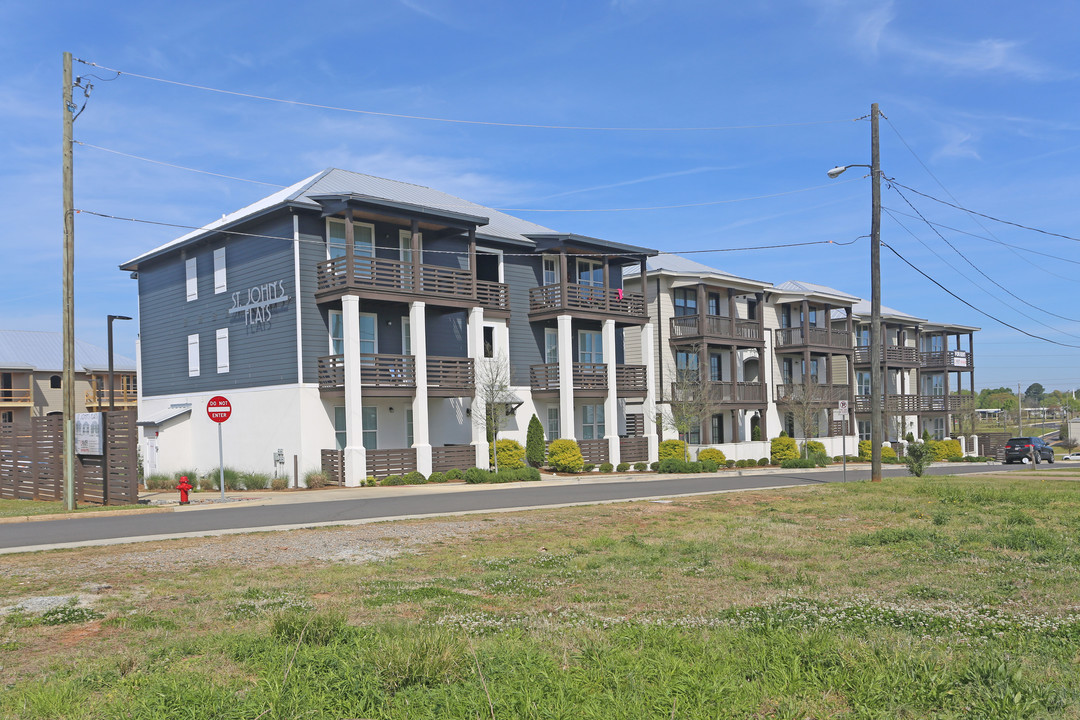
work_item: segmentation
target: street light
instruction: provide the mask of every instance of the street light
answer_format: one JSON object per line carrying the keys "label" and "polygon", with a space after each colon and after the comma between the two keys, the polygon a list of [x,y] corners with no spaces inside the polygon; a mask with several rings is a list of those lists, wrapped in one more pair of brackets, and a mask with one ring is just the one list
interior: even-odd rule
{"label": "street light", "polygon": [[114,320],[132,320],[130,316],[113,315],[109,314],[107,318],[108,329],[107,333],[108,353],[108,376],[109,410],[114,410],[114,367],[113,344],[113,332],[112,325]]}
{"label": "street light", "polygon": [[871,378],[871,457],[872,463],[871,482],[880,482],[882,478],[881,457],[881,447],[883,431],[883,406],[881,310],[880,243],[880,205],[879,111],[877,103],[871,105],[871,165],[837,166],[826,172],[829,178],[835,178],[851,167],[867,167],[871,169],[872,186],[871,267],[871,336],[870,340]]}

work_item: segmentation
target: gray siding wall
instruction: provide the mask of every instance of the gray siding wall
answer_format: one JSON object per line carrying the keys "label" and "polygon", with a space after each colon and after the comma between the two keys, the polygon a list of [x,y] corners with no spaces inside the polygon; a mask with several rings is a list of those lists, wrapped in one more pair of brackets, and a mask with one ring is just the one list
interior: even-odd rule
{"label": "gray siding wall", "polygon": [[[509,255],[504,257],[503,273],[505,282],[509,285],[510,315],[508,328],[510,348],[509,356],[512,374],[512,383],[516,385],[529,385],[529,369],[531,365],[543,363],[543,330],[540,323],[530,323],[528,318],[529,306],[529,289],[540,286],[541,274],[541,259],[540,254],[534,257]],[[520,252],[520,250],[513,250],[509,252]]]}
{"label": "gray siding wall", "polygon": [[[297,379],[293,241],[235,237],[190,247],[139,267],[140,321],[143,369],[140,383],[146,396],[191,392],[224,391],[234,388],[295,383]],[[229,313],[235,299],[246,306],[249,288],[280,281],[289,301],[271,306],[269,321],[245,324],[245,312]],[[243,232],[292,238],[292,216],[284,215],[245,227]],[[217,373],[216,330],[229,328],[230,371]],[[214,249],[226,247],[227,291],[214,294]],[[200,376],[189,378],[187,337],[198,333],[200,344]],[[185,260],[192,257],[197,259],[198,299],[187,302]]]}
{"label": "gray siding wall", "polygon": [[318,382],[317,371],[317,358],[330,354],[328,328],[325,311],[318,306],[315,297],[317,286],[316,268],[318,263],[327,259],[325,237],[321,234],[323,225],[322,219],[317,217],[300,216],[300,264],[301,339],[303,350],[304,383],[314,383]]}

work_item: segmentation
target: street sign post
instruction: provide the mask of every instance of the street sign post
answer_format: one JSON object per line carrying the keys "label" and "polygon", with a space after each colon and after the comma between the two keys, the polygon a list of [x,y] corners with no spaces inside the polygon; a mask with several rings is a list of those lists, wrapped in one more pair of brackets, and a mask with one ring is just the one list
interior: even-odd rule
{"label": "street sign post", "polygon": [[225,489],[223,455],[222,427],[223,423],[229,419],[232,411],[231,404],[228,399],[222,396],[214,396],[208,401],[206,410],[208,416],[213,422],[217,423],[219,444],[219,480],[220,492],[222,501],[225,501]]}
{"label": "street sign post", "polygon": [[843,477],[843,481],[846,482],[846,440],[847,430],[848,410],[849,406],[847,400],[839,400],[837,412],[842,414],[842,455]]}

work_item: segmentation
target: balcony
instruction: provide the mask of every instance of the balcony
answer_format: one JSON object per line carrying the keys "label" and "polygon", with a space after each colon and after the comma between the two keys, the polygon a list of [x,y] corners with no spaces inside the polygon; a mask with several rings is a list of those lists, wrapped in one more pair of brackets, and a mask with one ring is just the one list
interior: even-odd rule
{"label": "balcony", "polygon": [[[573,363],[573,388],[575,396],[588,397],[604,397],[607,393],[607,365],[602,363]],[[644,365],[628,365],[618,364],[616,368],[616,396],[621,397],[644,397],[646,393],[646,370]],[[533,394],[539,397],[557,397],[560,391],[558,362],[530,366],[530,386]]]}
{"label": "balcony", "polygon": [[802,327],[775,329],[775,343],[778,352],[791,351],[808,347],[812,350],[822,350],[848,353],[852,352],[852,333],[845,330],[830,329],[822,327],[809,327],[805,334]]}
{"label": "balcony", "polygon": [[[415,360],[414,356],[361,353],[360,358],[361,370],[360,377],[363,394],[375,396],[390,396],[413,395],[416,386],[415,369]],[[458,397],[472,395],[475,383],[474,374],[474,361],[470,358],[461,358],[429,356],[427,360],[427,379],[430,397]],[[345,387],[345,374],[344,355],[323,356],[318,359],[318,380],[321,391],[343,391]]]}
{"label": "balcony", "polygon": [[644,324],[649,321],[643,295],[604,287],[569,284],[565,285],[565,296],[562,284],[552,284],[529,289],[529,320],[543,320],[566,314],[582,317],[600,319],[614,319],[623,323]]}
{"label": "balcony", "polygon": [[920,352],[920,368],[940,370],[973,370],[973,357],[971,352],[955,350],[953,351]]}
{"label": "balcony", "polygon": [[[109,397],[109,392],[107,388],[101,389],[92,388],[86,391],[84,400],[87,411],[94,412],[108,409],[110,404]],[[131,408],[137,405],[137,389],[114,387],[114,406],[118,408]]]}
{"label": "balcony", "polygon": [[696,340],[722,340],[727,342],[742,343],[761,346],[763,342],[763,329],[761,323],[755,320],[746,320],[719,315],[698,315],[679,316],[670,318],[670,338],[672,343],[683,343]]}
{"label": "balcony", "polygon": [[471,271],[428,264],[416,266],[411,263],[392,259],[342,256],[317,263],[317,296],[320,301],[335,299],[346,293],[354,292],[364,297],[397,301],[421,300],[432,304],[456,307],[468,307],[480,305],[492,311],[509,312],[509,288],[507,284],[473,279]]}
{"label": "balcony", "polygon": [[0,391],[0,408],[31,407],[33,406],[32,388],[5,388]]}
{"label": "balcony", "polygon": [[784,404],[801,397],[812,397],[816,400],[826,405],[833,406],[840,400],[850,400],[851,386],[846,384],[822,384],[812,383],[810,395],[803,395],[804,385],[796,383],[787,383],[774,385],[774,399],[779,404]]}
{"label": "balcony", "polygon": [[[903,366],[918,367],[920,363],[920,354],[917,348],[902,346],[885,346],[883,355],[884,363],[891,366]],[[854,349],[854,364],[870,365],[870,346],[859,346]]]}
{"label": "balcony", "polygon": [[[923,413],[927,414],[961,412],[971,412],[974,408],[974,397],[970,395],[891,395],[884,398],[883,412],[895,414],[916,414]],[[855,399],[855,412],[860,413],[870,413],[872,408],[871,398],[867,395],[858,395]]]}
{"label": "balcony", "polygon": [[[708,386],[711,397],[710,402],[723,406],[734,407],[761,407],[766,401],[765,383],[756,382],[709,381]],[[698,390],[700,386],[694,388],[694,382],[681,388],[674,382],[671,387],[671,397],[676,403],[684,393],[701,394]]]}

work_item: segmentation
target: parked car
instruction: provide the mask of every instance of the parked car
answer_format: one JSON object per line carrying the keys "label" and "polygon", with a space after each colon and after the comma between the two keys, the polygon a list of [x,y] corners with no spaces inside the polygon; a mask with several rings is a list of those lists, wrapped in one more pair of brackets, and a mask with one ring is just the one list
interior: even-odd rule
{"label": "parked car", "polygon": [[1064,461],[1075,460],[1080,460],[1080,453],[1072,453],[1064,454],[1060,459]]}
{"label": "parked car", "polygon": [[1037,464],[1044,460],[1054,464],[1055,459],[1054,450],[1039,437],[1019,437],[1008,439],[1005,448],[1005,463],[1021,462],[1025,461]]}

